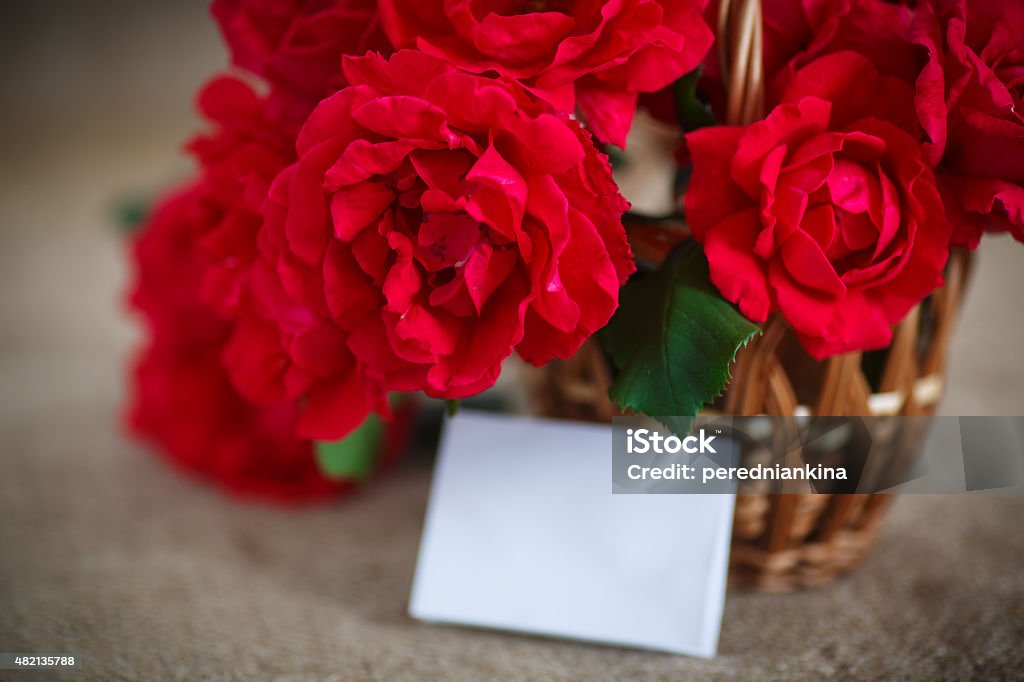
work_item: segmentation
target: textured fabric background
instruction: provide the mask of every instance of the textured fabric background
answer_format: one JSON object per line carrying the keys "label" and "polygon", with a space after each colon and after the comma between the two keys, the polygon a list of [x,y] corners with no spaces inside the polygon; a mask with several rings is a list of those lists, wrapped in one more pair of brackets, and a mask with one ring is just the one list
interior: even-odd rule
{"label": "textured fabric background", "polygon": [[[0,391],[0,651],[71,652],[83,657],[84,668],[68,680],[365,680],[598,679],[805,680],[834,679],[1007,680],[1024,676],[1024,498],[907,496],[897,501],[877,548],[861,571],[822,589],[784,596],[729,593],[719,657],[711,661],[415,623],[405,613],[429,480],[429,461],[422,457],[359,497],[346,503],[291,511],[239,504],[175,473],[117,431],[126,355],[137,333],[123,315],[119,299],[125,278],[121,238],[111,227],[114,209],[125,196],[162,186],[188,168],[173,152],[193,126],[190,93],[224,58],[200,3],[24,3],[0,28]],[[986,242],[954,353],[950,393],[943,410],[950,414],[1024,414],[1024,322],[1019,301],[1024,282],[1024,248],[1002,239]],[[54,679],[54,674],[0,673],[0,679]]]}

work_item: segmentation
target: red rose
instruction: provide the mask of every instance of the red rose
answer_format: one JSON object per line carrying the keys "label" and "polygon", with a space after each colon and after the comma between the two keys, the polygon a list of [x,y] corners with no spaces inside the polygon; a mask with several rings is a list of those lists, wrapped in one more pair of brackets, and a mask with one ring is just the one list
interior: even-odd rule
{"label": "red rose", "polygon": [[[232,332],[235,339],[246,339],[243,353],[229,353],[228,373],[238,390],[249,400],[266,405],[294,403],[301,395],[307,397],[309,406],[298,423],[298,430],[303,434],[310,430],[306,422],[323,412],[316,407],[323,401],[345,401],[349,406],[345,420],[332,418],[331,428],[311,428],[322,438],[338,438],[360,424],[375,406],[387,413],[384,393],[342,371],[356,367],[345,345],[310,347],[311,340],[324,339],[324,334],[309,334],[289,328],[287,337],[264,318],[268,313],[250,295],[257,252],[257,239],[263,225],[262,207],[273,179],[295,158],[294,135],[269,100],[258,96],[246,83],[234,78],[215,78],[201,91],[198,104],[205,118],[214,124],[211,131],[194,139],[189,145],[203,172],[204,208],[208,214],[195,238],[204,258],[201,277],[203,300],[222,315],[240,320]],[[299,364],[280,369],[273,361],[291,345]]]}
{"label": "red rose", "polygon": [[274,87],[272,93],[275,103],[287,108],[300,122],[318,101],[345,84],[340,66],[342,54],[362,54],[369,50],[390,52],[390,45],[380,29],[375,0],[214,0],[210,8],[231,51],[234,64],[265,79]]}
{"label": "red rose", "polygon": [[294,406],[253,407],[234,391],[220,362],[220,345],[207,348],[205,352],[187,352],[156,342],[141,354],[134,368],[135,385],[129,418],[131,426],[139,435],[154,444],[169,461],[189,473],[211,481],[229,492],[243,496],[283,502],[318,499],[337,495],[352,487],[350,482],[333,481],[321,475],[315,460],[311,441],[293,435],[299,410]]}
{"label": "red rose", "polygon": [[149,341],[135,363],[133,391],[127,417],[132,430],[159,447],[162,454],[182,469],[212,481],[233,493],[279,501],[290,501],[335,495],[350,485],[323,478],[316,465],[311,442],[293,435],[299,414],[295,404],[258,408],[246,402],[233,388],[219,359],[231,326],[202,302],[199,289],[205,265],[197,244],[216,214],[207,201],[207,189],[200,183],[170,196],[157,206],[133,246],[136,276],[131,295],[132,306],[146,317]]}
{"label": "red rose", "polygon": [[[881,74],[902,79],[913,85],[917,79],[926,57],[913,41],[917,16],[911,8],[882,0],[801,0],[797,9],[793,0],[766,3],[766,59],[765,72],[775,93],[782,96],[790,77],[801,68],[818,57],[843,51],[854,51],[870,59]],[[809,32],[804,34],[804,21]]]}
{"label": "red rose", "polygon": [[906,131],[915,127],[913,88],[901,79],[881,76],[871,62],[854,52],[841,52],[816,60],[795,75],[781,103],[765,119],[744,127],[709,127],[686,136],[693,163],[693,173],[686,199],[687,216],[695,238],[704,243],[714,284],[750,318],[760,322],[779,309],[814,357],[884,347],[891,342],[891,327],[941,282],[951,231],[931,173],[923,159],[918,141]]}
{"label": "red rose", "polygon": [[369,409],[385,391],[423,390],[434,397],[461,398],[490,387],[513,348],[534,364],[572,355],[583,341],[606,323],[617,306],[618,289],[634,268],[620,218],[625,208],[606,162],[579,126],[513,81],[471,75],[420,52],[402,51],[386,61],[376,54],[344,62],[352,86],[321,102],[304,127],[297,142],[299,161],[277,177],[265,207],[260,263],[253,275],[253,290],[268,325],[258,322],[239,329],[226,358],[235,376],[253,395],[308,395],[303,434],[339,436],[352,421],[352,409]]}
{"label": "red rose", "polygon": [[[761,3],[763,34],[763,71],[770,90],[778,96],[784,91],[787,80],[800,67],[819,56],[843,50],[857,51],[869,57],[884,74],[903,77],[912,81],[920,68],[912,41],[914,14],[910,8],[880,0],[774,0]],[[704,74],[705,80],[720,80],[719,53],[715,48],[709,54]],[[704,15],[717,31],[720,0],[711,0]]]}
{"label": "red rose", "polygon": [[256,238],[262,223],[261,209],[271,183],[278,173],[294,160],[294,137],[289,135],[283,122],[273,116],[265,98],[260,97],[245,83],[235,78],[219,77],[211,80],[201,91],[198,98],[200,113],[214,125],[211,131],[198,136],[190,142],[189,148],[202,170],[208,210],[216,214],[202,222],[209,230],[199,238],[208,263],[203,280],[203,298],[222,314],[235,317],[246,302],[249,272],[256,255]]}
{"label": "red rose", "polygon": [[302,403],[303,409],[295,430],[299,436],[320,440],[338,440],[357,428],[373,410],[383,415],[390,415],[385,386],[367,376],[365,367],[352,353],[342,330],[328,321],[326,307],[312,310],[290,299],[267,266],[259,261],[253,271],[253,292],[259,306],[239,320],[225,349],[223,360],[233,384],[247,399],[259,404]]}
{"label": "red rose", "polygon": [[699,14],[707,0],[616,0],[612,2],[586,2],[578,0],[546,0],[509,2],[505,0],[381,0],[381,13],[388,36],[397,48],[413,47],[442,58],[466,70],[480,73],[491,71],[520,80],[533,89],[543,92],[564,111],[572,114],[578,106],[592,132],[601,139],[624,147],[639,93],[660,90],[700,64],[712,42],[712,34]]}
{"label": "red rose", "polygon": [[[145,323],[153,338],[159,338],[168,345],[182,348],[205,347],[219,343],[224,338],[224,325],[217,314],[206,306],[196,292],[205,275],[206,265],[198,255],[197,245],[204,234],[218,221],[220,214],[215,202],[209,201],[209,194],[198,183],[166,198],[156,205],[133,244],[131,253],[135,266],[135,278],[129,294],[129,303],[134,310],[143,316]],[[190,319],[189,325],[182,325],[182,319]]]}
{"label": "red rose", "polygon": [[[768,111],[781,101],[795,73],[819,57],[845,51],[854,51],[869,59],[882,75],[901,79],[915,87],[916,98],[910,109],[917,112],[920,129],[907,130],[925,142],[924,155],[929,164],[937,162],[945,142],[945,106],[942,95],[941,59],[933,50],[922,49],[934,22],[927,12],[883,0],[774,0],[762,3],[764,76],[766,85],[765,101]],[[725,117],[725,91],[722,84],[717,50],[711,50],[701,83],[720,119]],[[719,1],[713,0],[704,16],[717,16]]]}
{"label": "red rose", "polygon": [[935,11],[936,28],[929,46],[944,57],[946,98],[949,103],[948,142],[938,172],[949,212],[954,218],[956,243],[974,248],[984,231],[1009,231],[1019,240],[1024,241],[1024,5],[1014,0],[996,0],[966,3],[961,0],[934,0],[925,6]]}

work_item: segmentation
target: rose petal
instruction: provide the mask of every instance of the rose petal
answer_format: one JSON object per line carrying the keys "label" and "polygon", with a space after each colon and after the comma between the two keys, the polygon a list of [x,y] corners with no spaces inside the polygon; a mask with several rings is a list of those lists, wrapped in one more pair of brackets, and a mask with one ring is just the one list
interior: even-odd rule
{"label": "rose petal", "polygon": [[373,182],[365,182],[358,184],[340,188],[331,196],[331,214],[335,237],[345,242],[350,242],[356,238],[362,230],[376,221],[384,210],[390,206],[395,198],[394,193],[381,183]]}

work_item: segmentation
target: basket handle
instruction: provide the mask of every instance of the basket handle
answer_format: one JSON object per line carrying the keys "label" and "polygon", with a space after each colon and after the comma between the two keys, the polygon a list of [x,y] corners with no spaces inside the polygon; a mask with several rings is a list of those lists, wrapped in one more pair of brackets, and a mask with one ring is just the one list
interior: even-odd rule
{"label": "basket handle", "polygon": [[727,124],[732,125],[746,125],[763,117],[764,112],[763,28],[761,0],[720,0],[718,20],[718,57],[723,79],[727,90]]}

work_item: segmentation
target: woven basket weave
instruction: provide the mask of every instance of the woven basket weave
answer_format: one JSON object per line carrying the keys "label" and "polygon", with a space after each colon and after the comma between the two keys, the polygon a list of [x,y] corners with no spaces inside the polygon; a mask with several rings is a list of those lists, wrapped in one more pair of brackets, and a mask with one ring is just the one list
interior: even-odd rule
{"label": "woven basket weave", "polygon": [[[781,316],[770,319],[763,334],[739,353],[726,394],[710,411],[733,415],[775,415],[912,416],[931,415],[941,395],[946,352],[956,320],[969,267],[968,253],[959,251],[951,254],[944,286],[911,312],[895,329],[893,343],[884,353],[849,353],[818,362],[806,354]],[[890,496],[882,494],[764,494],[752,482],[741,484],[736,499],[729,582],[770,592],[821,584],[859,564],[872,544]],[[722,0],[720,16],[719,62],[728,88],[727,108],[730,123],[746,124],[763,116],[760,3],[756,0]],[[552,362],[539,371],[533,384],[535,406],[545,415],[606,422],[620,413],[607,397],[612,374],[597,340],[591,340],[570,360]],[[924,436],[920,420],[893,420],[891,424],[877,421],[873,452],[895,460],[915,455]],[[678,226],[662,230],[648,225],[630,232],[637,257],[657,260],[681,240]]]}

